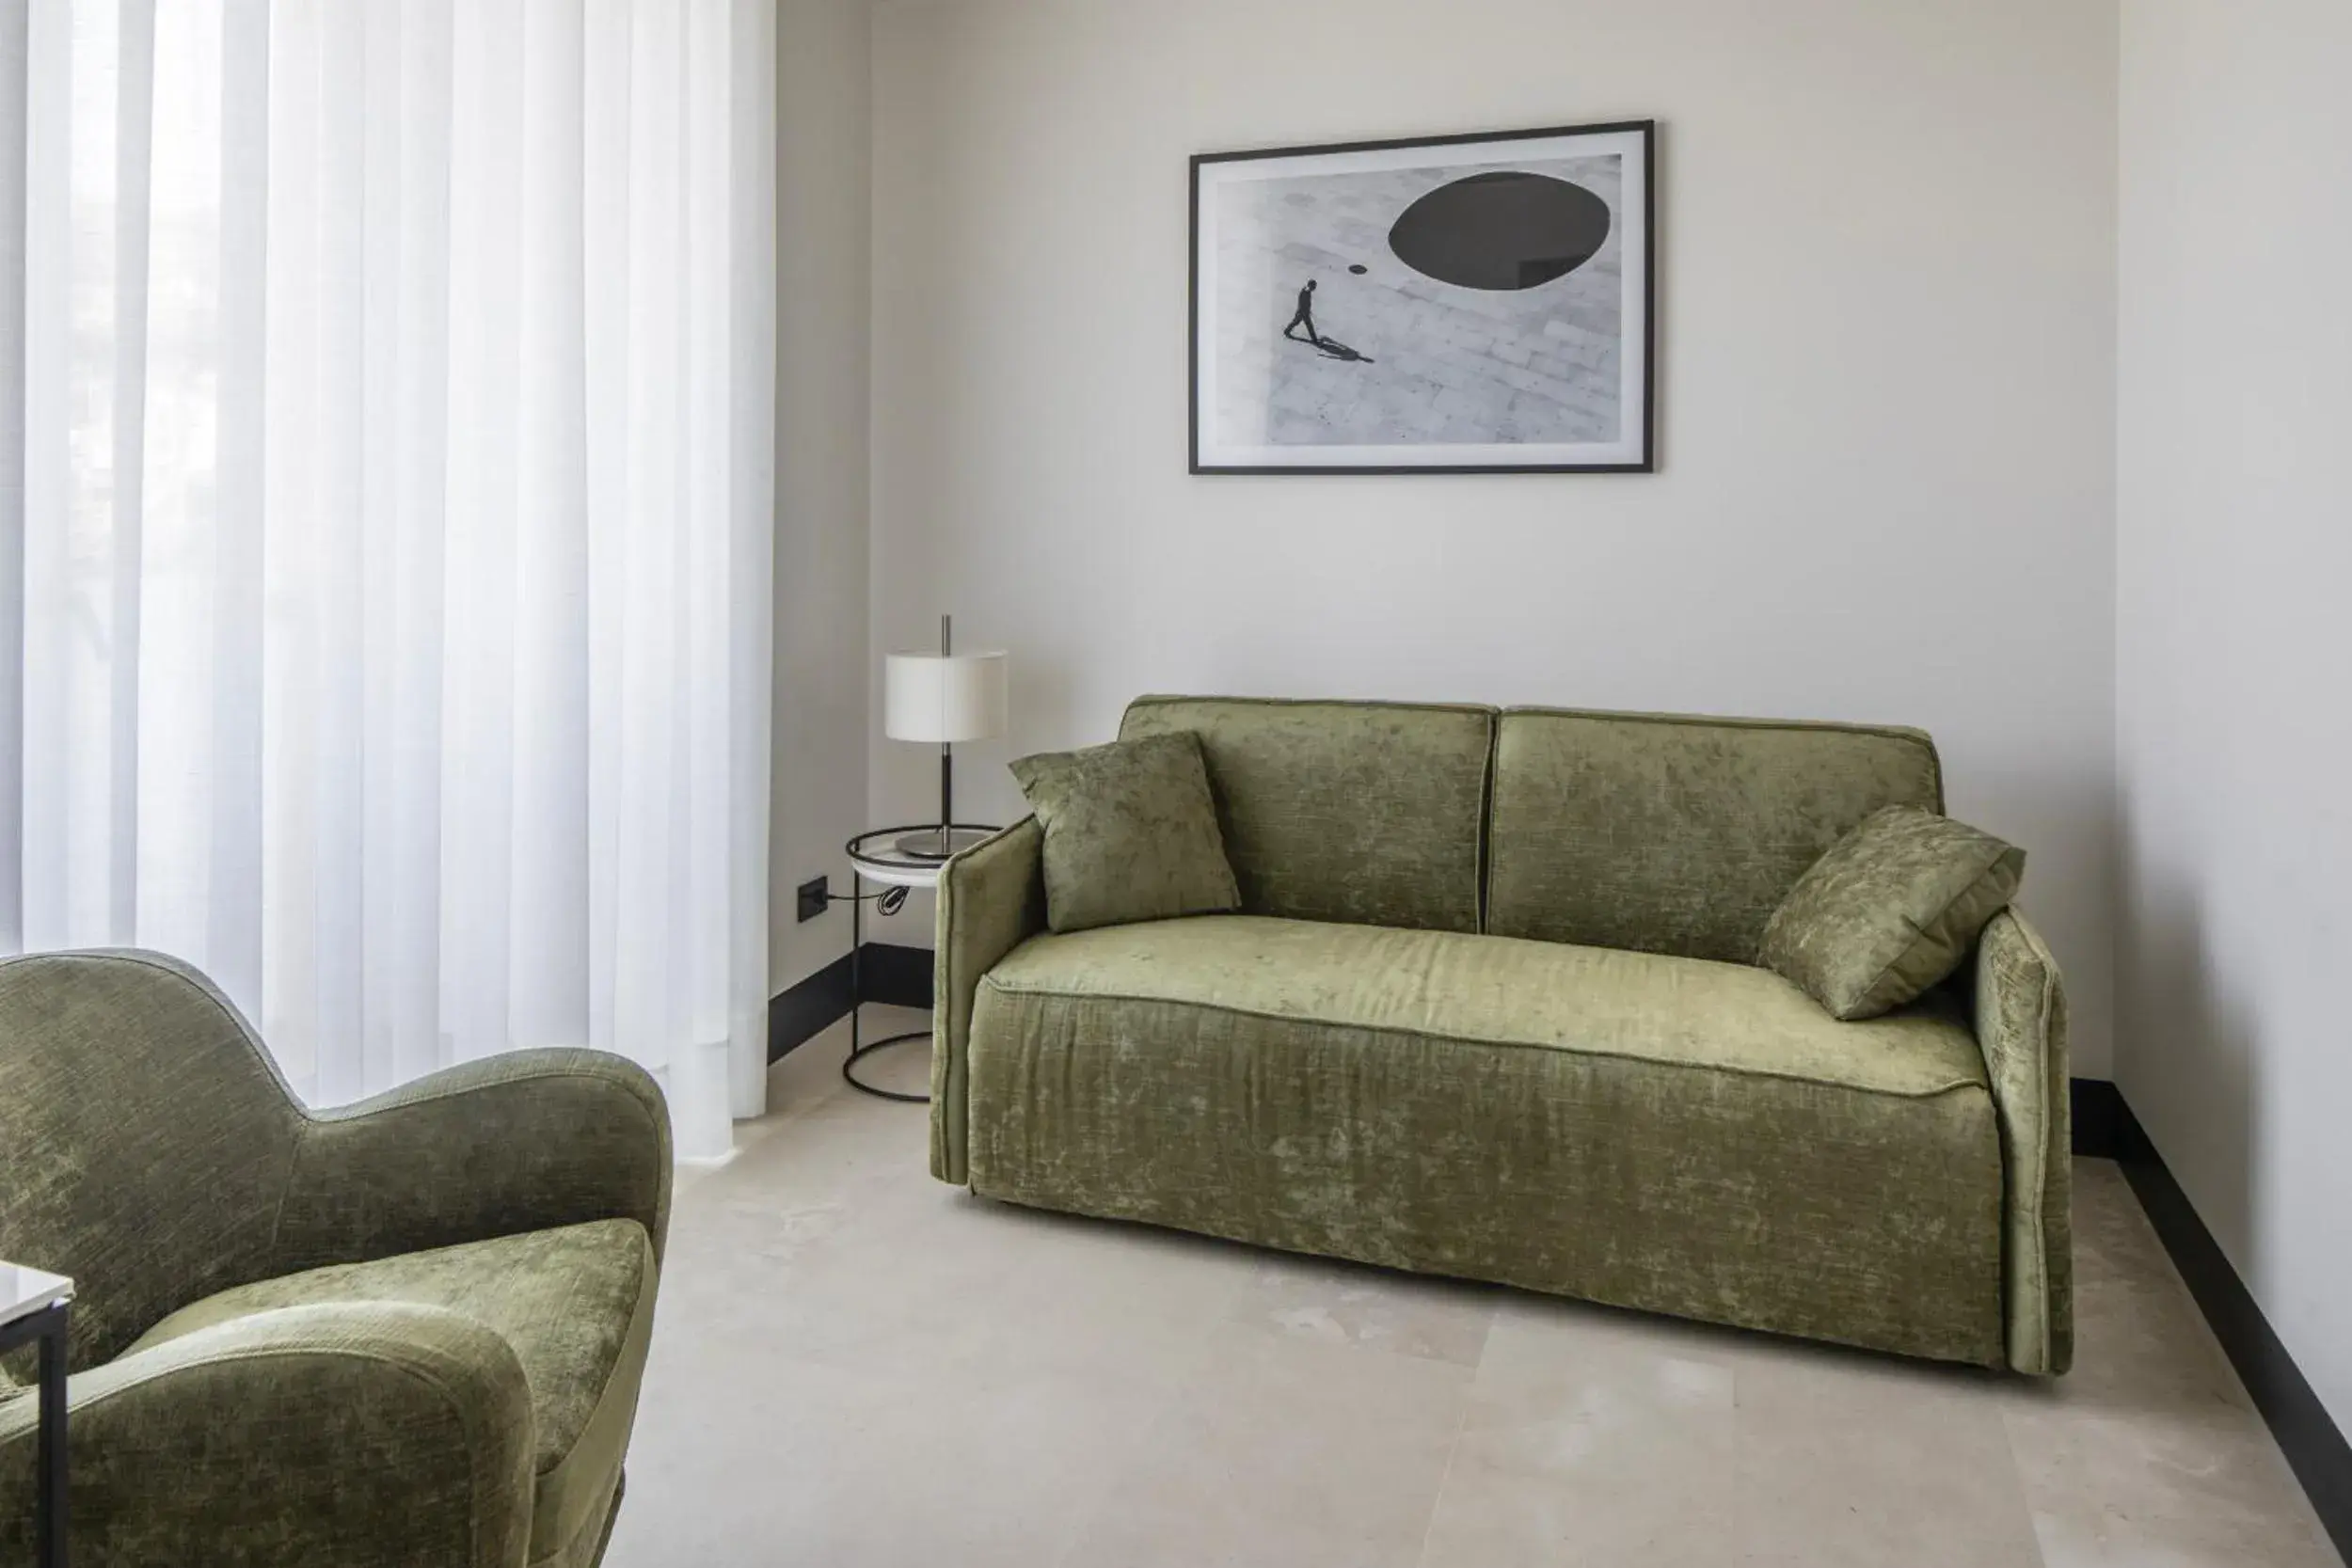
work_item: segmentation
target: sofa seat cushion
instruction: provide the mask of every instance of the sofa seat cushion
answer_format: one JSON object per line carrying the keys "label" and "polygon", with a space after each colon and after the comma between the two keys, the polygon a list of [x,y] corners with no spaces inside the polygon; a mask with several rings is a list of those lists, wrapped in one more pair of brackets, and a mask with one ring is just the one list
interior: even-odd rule
{"label": "sofa seat cushion", "polygon": [[1007,958],[982,983],[993,990],[1184,1005],[1293,1022],[1433,1037],[1454,1042],[1568,1051],[1640,1063],[1795,1079],[1860,1093],[1916,1098],[1988,1083],[1981,1053],[1962,1018],[1949,1009],[1918,1008],[1858,1024],[1841,1024],[1788,980],[1759,967],[1496,937],[1232,916],[1169,921],[1030,941]]}
{"label": "sofa seat cushion", "polygon": [[1941,1000],[1859,1023],[1839,1023],[1781,977],[1750,966],[1494,937],[1223,916],[1031,938],[982,979],[970,1038],[971,1185],[1011,1201],[1168,1224],[1273,1245],[1994,1366],[2001,1362],[2001,1154],[1983,1060],[1963,1019]]}
{"label": "sofa seat cushion", "polygon": [[531,1552],[532,1562],[581,1560],[607,1523],[636,1405],[649,1341],[658,1272],[647,1233],[634,1221],[615,1218],[273,1277],[199,1299],[152,1325],[131,1348],[133,1354],[235,1319],[281,1308],[323,1303],[386,1302],[441,1307],[474,1319],[497,1332],[514,1348],[532,1391],[537,1475]]}

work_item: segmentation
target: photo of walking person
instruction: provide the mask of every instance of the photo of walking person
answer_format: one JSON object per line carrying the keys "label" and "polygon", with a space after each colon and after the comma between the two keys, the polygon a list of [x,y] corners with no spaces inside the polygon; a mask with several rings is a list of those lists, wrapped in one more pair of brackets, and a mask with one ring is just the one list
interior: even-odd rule
{"label": "photo of walking person", "polygon": [[1312,304],[1316,282],[1311,278],[1299,291],[1296,297],[1296,309],[1283,334],[1286,339],[1293,338],[1297,329],[1303,326],[1307,341],[1319,347],[1321,342],[1314,329],[1312,310]]}

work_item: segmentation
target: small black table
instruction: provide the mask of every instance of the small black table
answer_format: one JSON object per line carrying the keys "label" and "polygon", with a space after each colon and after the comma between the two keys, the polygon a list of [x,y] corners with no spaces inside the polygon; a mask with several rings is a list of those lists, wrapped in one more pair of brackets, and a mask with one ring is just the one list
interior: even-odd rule
{"label": "small black table", "polygon": [[0,1260],[0,1354],[34,1341],[39,1343],[39,1430],[37,1458],[37,1560],[41,1568],[64,1568],[67,1561],[68,1405],[67,1335],[73,1281],[68,1277]]}

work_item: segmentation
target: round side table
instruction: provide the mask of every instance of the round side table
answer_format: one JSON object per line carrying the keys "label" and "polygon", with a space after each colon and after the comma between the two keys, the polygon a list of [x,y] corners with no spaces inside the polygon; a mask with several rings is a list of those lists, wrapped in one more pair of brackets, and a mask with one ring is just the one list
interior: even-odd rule
{"label": "round side table", "polygon": [[[896,915],[911,891],[936,889],[946,859],[910,852],[901,843],[926,832],[925,824],[874,829],[850,839],[845,847],[851,868],[851,893],[834,896],[852,903],[852,943],[850,953],[850,1050],[842,1066],[842,1076],[852,1087],[878,1098],[902,1102],[929,1103],[929,1094],[911,1094],[875,1086],[860,1080],[855,1068],[862,1059],[886,1047],[932,1037],[929,1030],[904,1032],[870,1040],[862,1037],[862,1006],[866,999],[863,987],[863,923],[866,905],[870,902],[882,916]],[[956,824],[951,841],[958,848],[998,831],[985,825]]]}

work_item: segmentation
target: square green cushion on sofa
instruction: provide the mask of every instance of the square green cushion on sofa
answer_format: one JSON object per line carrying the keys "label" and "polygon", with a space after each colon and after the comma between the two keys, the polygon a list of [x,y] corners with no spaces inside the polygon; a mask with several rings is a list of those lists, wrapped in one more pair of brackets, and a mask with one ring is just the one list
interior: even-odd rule
{"label": "square green cushion on sofa", "polygon": [[2025,851],[1980,831],[1917,807],[1898,805],[1878,810],[1821,856],[1788,894],[1767,925],[1756,960],[1805,990],[1839,1020],[1876,1018],[1918,997],[1958,970],[1987,923],[2013,900],[2024,869]]}
{"label": "square green cushion on sofa", "polygon": [[1225,848],[1198,736],[1181,732],[1018,759],[1009,766],[1043,829],[1042,863],[1049,927],[1057,933],[1194,914],[1229,912],[1240,907],[1239,889]]}

